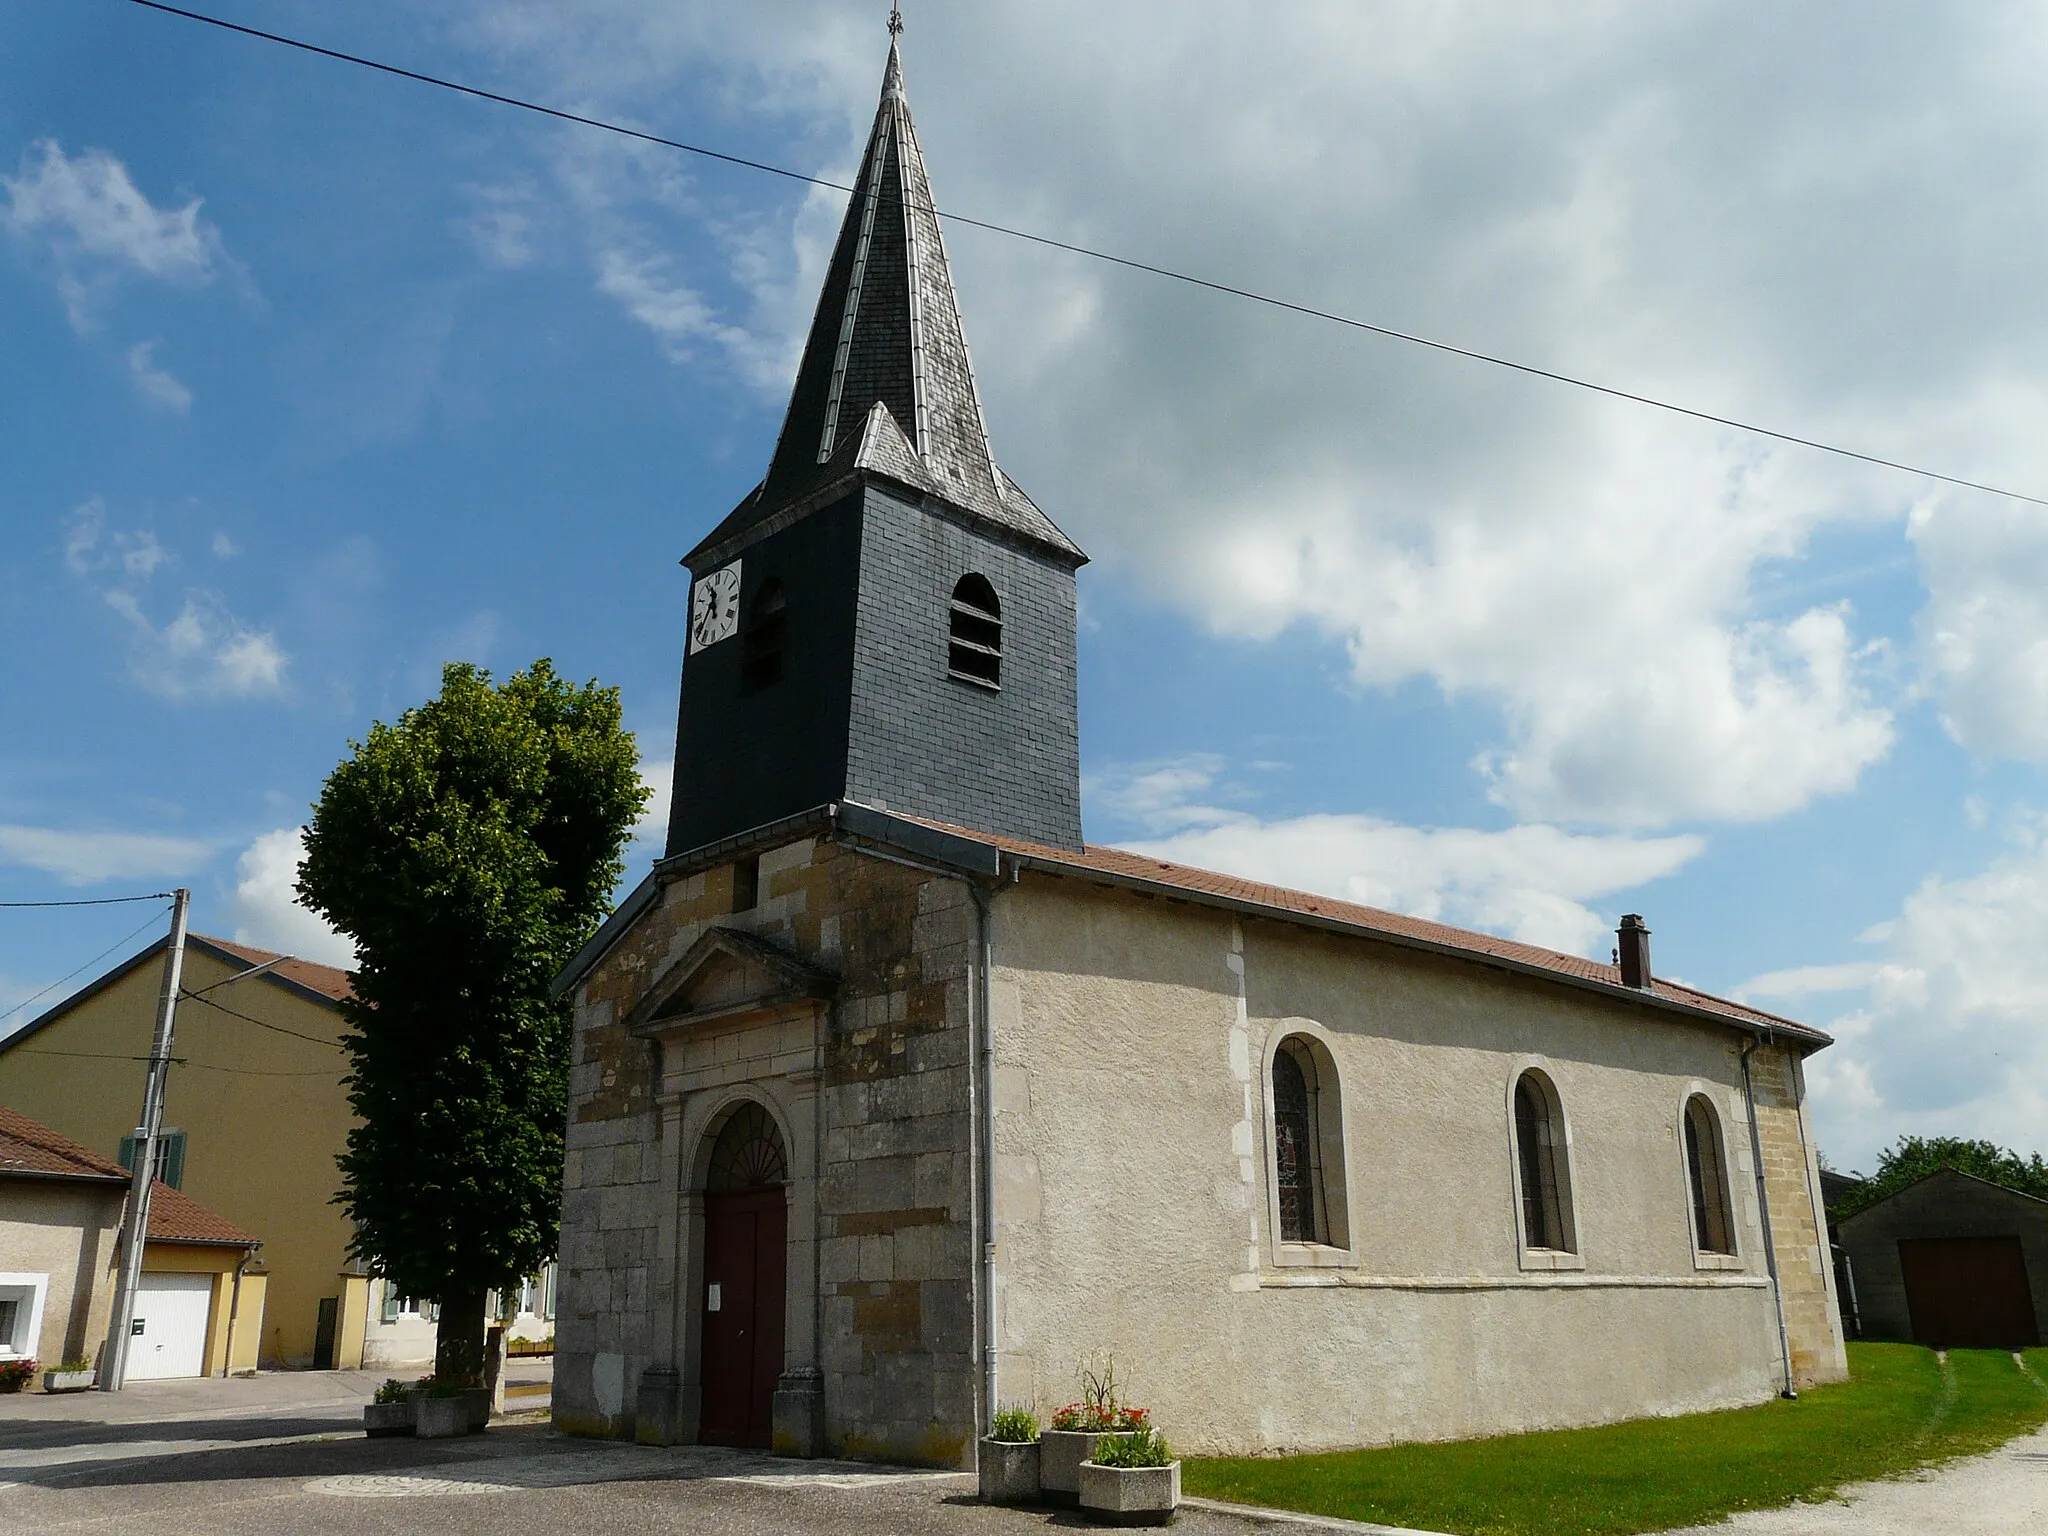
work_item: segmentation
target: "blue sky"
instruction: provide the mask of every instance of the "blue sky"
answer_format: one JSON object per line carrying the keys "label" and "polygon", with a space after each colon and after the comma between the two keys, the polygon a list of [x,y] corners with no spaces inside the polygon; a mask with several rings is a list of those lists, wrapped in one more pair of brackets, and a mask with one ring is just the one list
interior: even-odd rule
{"label": "blue sky", "polygon": [[[1089,836],[1603,955],[1619,912],[1647,913],[1661,970],[1840,1032],[1813,1070],[1823,1145],[1846,1167],[1905,1130],[2041,1145],[2048,978],[2048,513],[1826,459],[956,228],[950,248],[999,458],[1083,546],[1083,735]],[[686,581],[676,561],[764,467],[840,203],[825,194],[265,46],[107,0],[0,16],[0,618],[8,731],[0,740],[0,900],[72,899],[191,884],[198,928],[334,959],[334,943],[288,900],[296,827],[347,740],[429,694],[449,657],[509,670],[537,656],[620,687],[655,779],[670,755]],[[2048,303],[2038,285],[2048,141],[2035,104],[2048,29],[2021,5],[1932,18],[1908,6],[1725,18],[1712,7],[1326,6],[991,4],[970,15],[913,7],[905,49],[911,98],[942,205],[2047,495]],[[874,109],[885,8],[802,0],[740,8],[602,0],[339,9],[299,0],[222,0],[221,15],[845,180]],[[143,911],[0,914],[0,1011],[122,937]]]}

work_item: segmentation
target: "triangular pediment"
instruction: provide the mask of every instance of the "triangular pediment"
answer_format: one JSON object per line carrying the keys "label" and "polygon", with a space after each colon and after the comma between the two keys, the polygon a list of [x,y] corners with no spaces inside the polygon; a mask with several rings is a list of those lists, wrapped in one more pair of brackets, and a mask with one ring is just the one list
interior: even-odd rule
{"label": "triangular pediment", "polygon": [[625,1020],[630,1031],[644,1034],[665,1033],[703,1022],[772,1010],[797,1001],[829,999],[836,989],[838,977],[777,944],[741,930],[720,927],[708,930],[656,980]]}

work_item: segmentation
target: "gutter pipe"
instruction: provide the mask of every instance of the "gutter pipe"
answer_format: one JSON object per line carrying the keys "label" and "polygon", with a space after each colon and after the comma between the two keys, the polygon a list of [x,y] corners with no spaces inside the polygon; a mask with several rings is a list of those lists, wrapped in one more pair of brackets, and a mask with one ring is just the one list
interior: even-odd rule
{"label": "gutter pipe", "polygon": [[992,1004],[992,937],[991,906],[999,884],[970,881],[968,887],[976,906],[978,937],[975,997],[978,1031],[975,1095],[979,1114],[978,1135],[981,1151],[977,1172],[977,1204],[980,1219],[981,1269],[979,1324],[981,1335],[984,1427],[991,1431],[999,1400],[999,1355],[995,1298],[997,1264],[994,1163],[995,1145],[995,1113],[993,1093],[995,1062]]}
{"label": "gutter pipe", "polygon": [[1741,1051],[1740,1062],[1747,1105],[1752,1153],[1766,1262],[1774,1302],[1784,1384],[1780,1396],[1787,1400],[1796,1400],[1785,1307],[1774,1242],[1755,1091],[1750,1062],[1752,1054],[1766,1043],[1766,1034],[1759,1031]]}

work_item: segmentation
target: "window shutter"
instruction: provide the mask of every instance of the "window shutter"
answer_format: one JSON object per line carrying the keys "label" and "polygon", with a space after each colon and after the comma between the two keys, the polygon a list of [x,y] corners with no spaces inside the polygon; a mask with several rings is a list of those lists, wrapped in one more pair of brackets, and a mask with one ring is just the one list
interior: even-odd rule
{"label": "window shutter", "polygon": [[134,1167],[135,1139],[131,1134],[121,1137],[118,1160],[123,1169],[132,1173]]}
{"label": "window shutter", "polygon": [[161,1132],[159,1175],[166,1185],[174,1189],[181,1189],[185,1162],[187,1134],[181,1130]]}
{"label": "window shutter", "polygon": [[401,1299],[395,1286],[387,1280],[382,1282],[382,1291],[380,1309],[381,1321],[386,1324],[395,1323],[399,1315]]}

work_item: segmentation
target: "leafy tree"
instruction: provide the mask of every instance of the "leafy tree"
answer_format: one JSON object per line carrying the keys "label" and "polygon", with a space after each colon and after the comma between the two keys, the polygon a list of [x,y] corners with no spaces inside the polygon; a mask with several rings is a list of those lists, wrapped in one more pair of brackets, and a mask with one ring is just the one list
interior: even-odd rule
{"label": "leafy tree", "polygon": [[1829,1213],[1836,1221],[1848,1217],[1941,1169],[1948,1168],[2048,1200],[2048,1163],[2037,1153],[2024,1156],[1989,1141],[1944,1137],[1926,1138],[1906,1135],[1880,1154],[1877,1172],[1837,1201]]}
{"label": "leafy tree", "polygon": [[485,1292],[510,1287],[554,1257],[558,1240],[571,1027],[568,1001],[551,998],[549,983],[602,921],[623,868],[622,851],[648,794],[638,779],[635,739],[622,729],[618,690],[568,684],[545,658],[496,687],[484,669],[449,663],[437,698],[371,730],[327,779],[307,834],[298,895],[358,945],[352,998],[344,1003],[351,1106],[359,1120],[339,1161],[344,1183],[337,1200],[357,1224],[352,1250],[406,1294],[440,1301],[435,1373],[475,1381],[482,1361]]}

